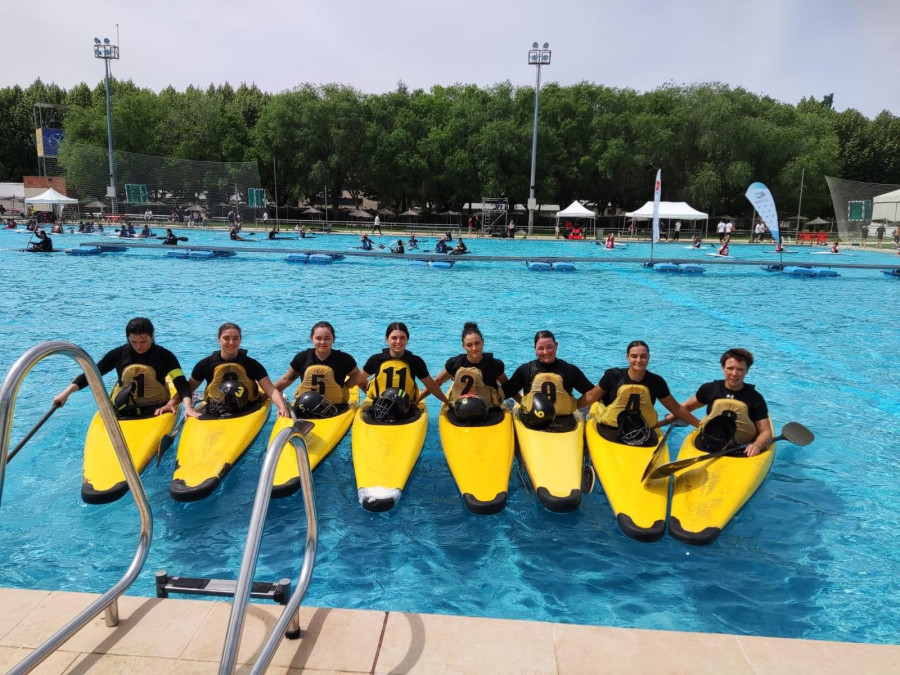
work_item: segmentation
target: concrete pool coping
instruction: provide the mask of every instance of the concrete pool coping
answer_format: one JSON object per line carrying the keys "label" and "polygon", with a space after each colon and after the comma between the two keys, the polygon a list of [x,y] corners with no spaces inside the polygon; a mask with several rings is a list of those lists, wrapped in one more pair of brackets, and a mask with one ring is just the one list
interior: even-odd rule
{"label": "concrete pool coping", "polygon": [[[586,673],[683,673],[776,674],[863,673],[874,675],[900,672],[900,646],[635,629],[394,612],[301,607],[301,640],[282,640],[268,673],[535,673],[564,675]],[[119,599],[120,625],[109,629],[100,614],[33,671],[39,673],[217,673],[231,605],[227,602],[184,599],[160,599],[125,595]],[[0,670],[6,672],[98,596],[94,594],[0,588]],[[280,612],[280,606],[254,603],[248,609],[238,661],[238,672],[247,672]]]}

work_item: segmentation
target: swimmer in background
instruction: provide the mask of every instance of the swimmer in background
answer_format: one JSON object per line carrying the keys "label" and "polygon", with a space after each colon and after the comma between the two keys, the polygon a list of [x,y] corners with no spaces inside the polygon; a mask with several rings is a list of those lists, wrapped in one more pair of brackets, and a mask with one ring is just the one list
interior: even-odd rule
{"label": "swimmer in background", "polygon": [[840,253],[838,240],[835,240],[831,248],[831,253],[836,253],[834,254]]}

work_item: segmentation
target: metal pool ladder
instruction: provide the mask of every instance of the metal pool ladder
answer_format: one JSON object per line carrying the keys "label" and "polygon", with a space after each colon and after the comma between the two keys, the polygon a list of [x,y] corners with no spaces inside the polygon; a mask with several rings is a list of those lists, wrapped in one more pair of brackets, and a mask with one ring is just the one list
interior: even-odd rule
{"label": "metal pool ladder", "polygon": [[[219,674],[228,675],[234,672],[249,598],[272,600],[285,606],[250,671],[257,674],[265,671],[283,637],[300,639],[299,607],[308,588],[312,576],[317,546],[317,520],[312,478],[304,435],[314,426],[306,420],[296,420],[293,426],[281,430],[268,445],[259,478],[238,579],[234,580],[169,576],[165,569],[156,573],[157,597],[168,597],[170,593],[234,598],[220,662]],[[307,521],[306,543],[304,557],[296,589],[291,595],[291,580],[283,579],[276,583],[253,581],[266,516],[270,500],[276,466],[283,447],[290,442],[293,446],[296,454]]]}
{"label": "metal pool ladder", "polygon": [[317,543],[317,520],[312,480],[304,434],[312,428],[312,424],[304,420],[296,420],[293,426],[281,430],[268,446],[259,479],[246,542],[218,673],[229,675],[234,672],[241,636],[266,515],[269,503],[277,461],[285,444],[289,442],[293,445],[298,463],[301,487],[307,519],[306,546],[298,583],[250,671],[254,674],[264,673],[284,635],[295,639],[300,637],[299,620],[299,607],[308,588],[313,572]]}
{"label": "metal pool ladder", "polygon": [[2,502],[2,492],[8,456],[15,400],[20,386],[28,372],[40,361],[50,355],[61,354],[71,357],[81,366],[97,404],[99,413],[109,436],[129,488],[135,500],[140,518],[140,534],[137,550],[129,567],[118,582],[38,647],[9,672],[15,674],[30,672],[101,611],[105,610],[106,626],[116,626],[119,621],[117,599],[134,582],[141,570],[148,554],[152,533],[152,515],[142,483],[131,459],[114,410],[107,394],[97,366],[86,352],[75,344],[63,341],[49,341],[31,348],[14,363],[0,387],[0,502]]}

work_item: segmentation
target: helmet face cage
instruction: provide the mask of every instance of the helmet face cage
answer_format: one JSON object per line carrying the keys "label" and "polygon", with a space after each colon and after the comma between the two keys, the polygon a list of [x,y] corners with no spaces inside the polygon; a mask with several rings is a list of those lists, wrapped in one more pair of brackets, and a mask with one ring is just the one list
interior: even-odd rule
{"label": "helmet face cage", "polygon": [[400,390],[396,388],[387,388],[374,402],[372,408],[375,419],[380,422],[390,421],[400,419],[406,415],[409,409],[409,399],[408,395],[404,390]]}
{"label": "helmet face cage", "polygon": [[310,391],[303,394],[298,398],[294,405],[294,410],[298,417],[305,418],[323,418],[332,417],[338,414],[338,409],[331,401],[315,391]]}
{"label": "helmet face cage", "polygon": [[621,443],[632,446],[643,446],[648,442],[653,432],[649,425],[639,411],[630,409],[626,409],[621,412],[617,418],[618,430],[618,438]]}

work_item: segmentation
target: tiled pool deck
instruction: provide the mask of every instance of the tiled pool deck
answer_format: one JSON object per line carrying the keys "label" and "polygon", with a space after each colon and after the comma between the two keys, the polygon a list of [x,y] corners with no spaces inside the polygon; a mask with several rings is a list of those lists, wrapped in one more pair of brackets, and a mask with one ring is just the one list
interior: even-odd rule
{"label": "tiled pool deck", "polygon": [[[302,639],[281,642],[267,673],[286,673],[507,673],[574,674],[615,673],[664,675],[670,673],[761,674],[852,673],[856,675],[900,674],[900,646],[863,644],[643,630],[376,611],[302,607],[301,616]],[[38,673],[216,674],[231,606],[227,602],[123,596],[119,600],[120,625],[108,629],[101,614],[34,670]],[[0,670],[6,672],[48,636],[86,607],[97,595],[0,588]],[[277,605],[252,604],[247,612],[237,672],[247,672],[281,610]]]}

